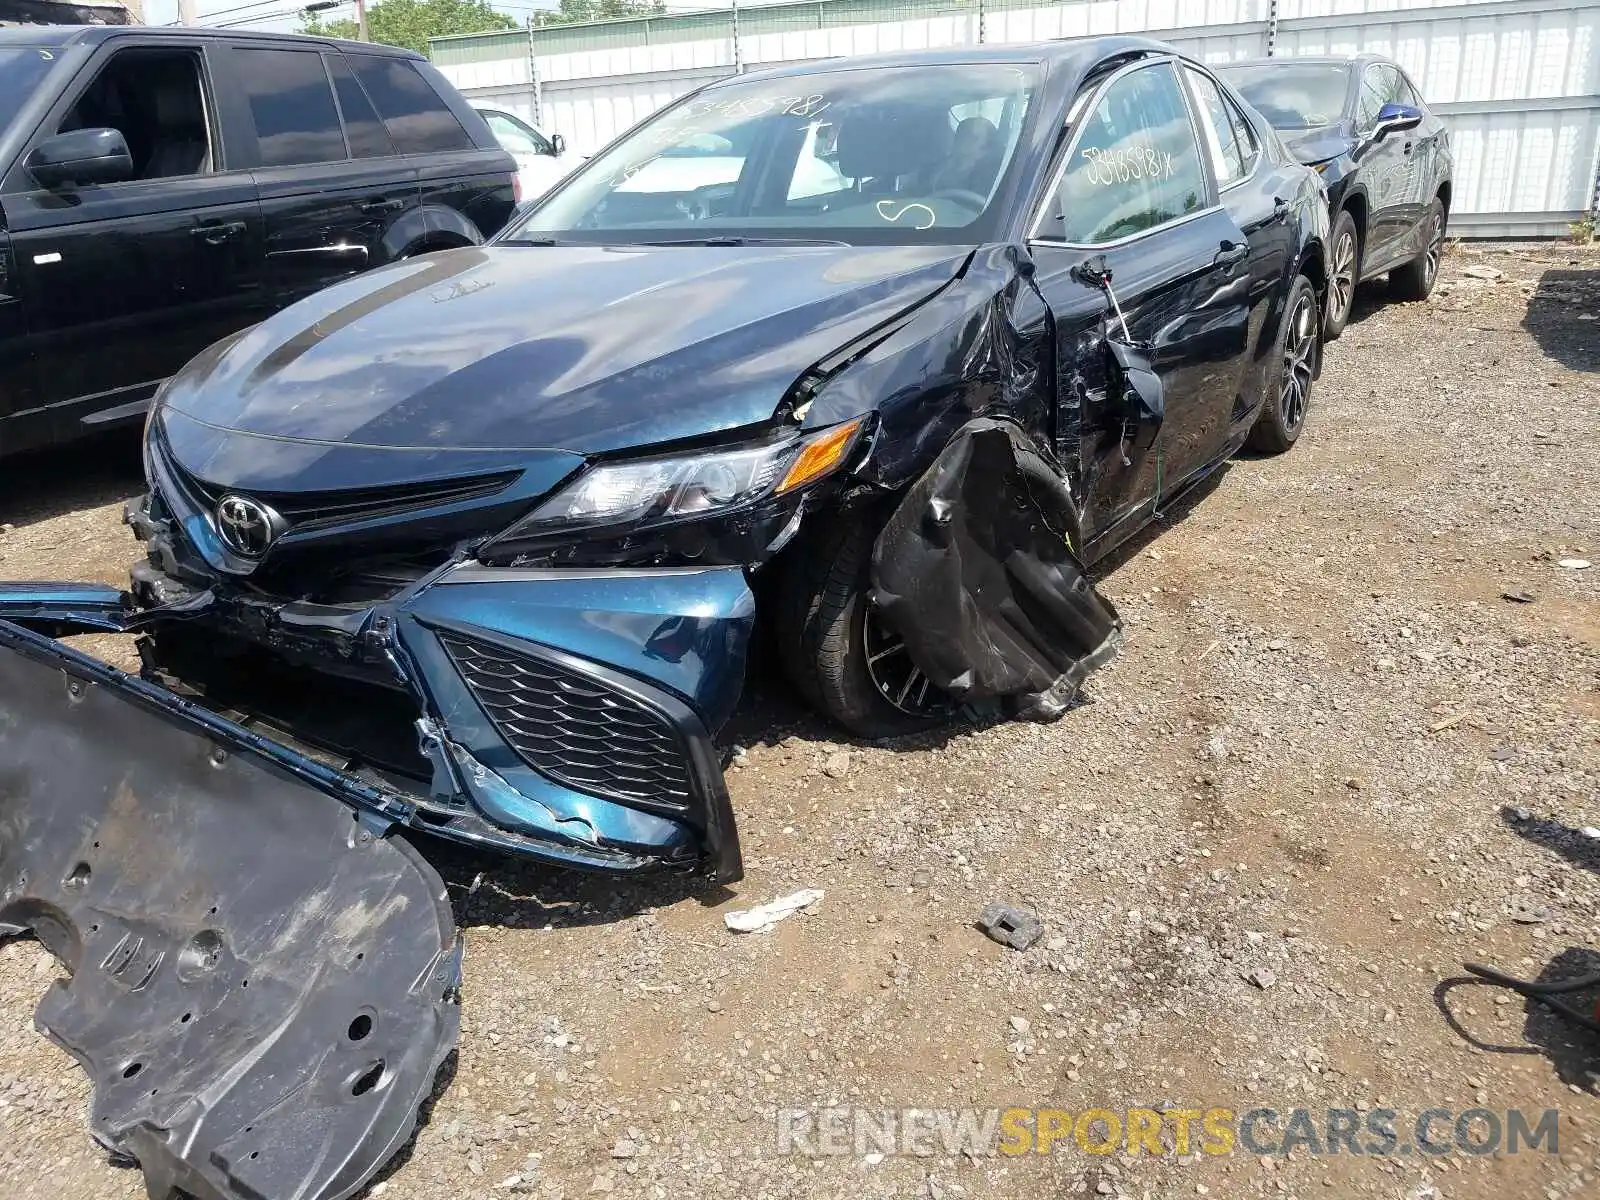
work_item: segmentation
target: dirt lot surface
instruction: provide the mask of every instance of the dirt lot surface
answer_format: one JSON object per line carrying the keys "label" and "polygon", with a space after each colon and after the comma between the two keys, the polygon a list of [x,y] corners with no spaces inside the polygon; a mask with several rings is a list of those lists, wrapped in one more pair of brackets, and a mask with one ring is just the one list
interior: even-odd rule
{"label": "dirt lot surface", "polygon": [[[729,772],[749,874],[732,892],[672,879],[624,886],[439,852],[468,940],[463,1040],[416,1141],[370,1190],[393,1200],[510,1195],[656,1197],[1244,1197],[1551,1198],[1600,1196],[1600,1047],[1499,990],[1447,984],[1473,959],[1531,977],[1557,966],[1600,962],[1600,834],[1600,703],[1600,252],[1554,247],[1453,251],[1429,305],[1389,304],[1378,286],[1328,355],[1301,444],[1284,458],[1241,460],[1104,571],[1102,584],[1127,621],[1126,652],[1091,681],[1092,702],[1051,726],[1011,725],[880,747],[842,743],[767,683],[730,736],[749,747]],[[1257,1141],[1281,1139],[1290,1111],[1391,1109],[1403,1145],[1423,1109],[1559,1110],[1559,1153],[1400,1155],[1087,1153],[1067,1137],[1049,1154],[778,1153],[774,1110],[822,1106],[1278,1109]],[[32,1006],[60,969],[35,943],[0,948],[0,1193],[12,1199],[140,1197],[140,1174],[110,1165],[86,1136],[86,1078],[31,1027]],[[134,547],[118,522],[121,497],[138,490],[137,454],[123,443],[6,466],[0,496],[0,576],[122,580]],[[722,913],[804,887],[824,888],[824,900],[765,935],[726,932]],[[994,945],[971,924],[996,899],[1036,907],[1047,931],[1025,954]]]}

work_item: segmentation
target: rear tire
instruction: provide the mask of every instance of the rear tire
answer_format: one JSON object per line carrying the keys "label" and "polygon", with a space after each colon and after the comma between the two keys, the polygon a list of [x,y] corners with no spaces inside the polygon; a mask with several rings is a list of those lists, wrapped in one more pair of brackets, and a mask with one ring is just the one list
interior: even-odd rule
{"label": "rear tire", "polygon": [[1325,341],[1336,340],[1345,329],[1353,308],[1355,291],[1360,278],[1361,252],[1361,238],[1354,219],[1348,211],[1340,210],[1330,232],[1331,264],[1328,276],[1328,297],[1323,329]]}
{"label": "rear tire", "polygon": [[1431,204],[1423,226],[1425,242],[1422,252],[1410,262],[1392,272],[1390,278],[1391,292],[1398,300],[1414,302],[1426,301],[1436,282],[1443,248],[1445,232],[1445,212],[1442,202],[1436,198]]}
{"label": "rear tire", "polygon": [[[811,518],[820,528],[805,530],[782,564],[775,616],[777,646],[787,675],[811,706],[859,737],[878,740],[927,730],[948,723],[954,709],[929,682],[925,691],[913,681],[908,702],[919,692],[932,702],[919,712],[915,703],[897,707],[874,676],[878,666],[896,657],[892,647],[885,656],[883,648],[893,639],[873,612],[870,597],[871,556],[881,522],[874,510],[858,508]],[[880,662],[868,667],[869,643]]]}
{"label": "rear tire", "polygon": [[1319,321],[1315,289],[1306,275],[1297,275],[1289,290],[1273,360],[1275,368],[1268,373],[1266,400],[1247,441],[1252,449],[1267,453],[1282,453],[1291,448],[1301,433],[1320,354]]}

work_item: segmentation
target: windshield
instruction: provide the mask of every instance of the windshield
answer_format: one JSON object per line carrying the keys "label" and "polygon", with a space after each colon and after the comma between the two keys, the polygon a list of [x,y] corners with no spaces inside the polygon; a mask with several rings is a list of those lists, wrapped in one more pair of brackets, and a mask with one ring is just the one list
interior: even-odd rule
{"label": "windshield", "polygon": [[1283,63],[1218,68],[1224,76],[1278,130],[1301,130],[1331,125],[1342,119],[1348,94],[1349,66],[1342,64],[1297,64]]}
{"label": "windshield", "polygon": [[795,78],[739,80],[713,86],[660,113],[587,164],[502,239],[511,241],[566,240],[618,243],[770,238],[880,244],[981,241],[998,219],[996,198],[1012,161],[1036,86],[1038,73],[1028,66],[980,63],[905,68],[847,69]]}
{"label": "windshield", "polygon": [[4,126],[36,89],[57,63],[56,51],[30,47],[0,47],[0,127]]}

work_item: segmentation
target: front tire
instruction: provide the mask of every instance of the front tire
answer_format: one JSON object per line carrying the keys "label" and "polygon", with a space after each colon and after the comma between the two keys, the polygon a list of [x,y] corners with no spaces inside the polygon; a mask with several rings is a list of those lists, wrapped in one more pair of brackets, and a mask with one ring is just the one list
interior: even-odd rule
{"label": "front tire", "polygon": [[1348,211],[1340,210],[1330,233],[1331,263],[1328,279],[1328,296],[1324,325],[1324,340],[1329,341],[1337,339],[1345,328],[1353,309],[1355,291],[1360,278],[1361,238],[1354,219]]}
{"label": "front tire", "polygon": [[804,531],[783,562],[776,601],[776,638],[782,662],[791,681],[813,707],[860,738],[880,739],[924,731],[948,723],[955,707],[910,661],[900,641],[877,616],[870,599],[872,550],[882,523],[871,510],[854,509],[811,518],[820,527]]}
{"label": "front tire", "polygon": [[1248,441],[1251,448],[1266,453],[1282,453],[1291,448],[1301,432],[1317,368],[1320,351],[1318,306],[1314,287],[1305,275],[1297,275],[1289,290],[1274,358],[1275,369],[1268,375],[1267,396]]}
{"label": "front tire", "polygon": [[1445,230],[1445,212],[1442,202],[1436,198],[1431,204],[1424,222],[1424,249],[1415,259],[1392,272],[1390,278],[1391,290],[1395,297],[1403,301],[1420,302],[1428,298],[1436,282],[1444,244]]}

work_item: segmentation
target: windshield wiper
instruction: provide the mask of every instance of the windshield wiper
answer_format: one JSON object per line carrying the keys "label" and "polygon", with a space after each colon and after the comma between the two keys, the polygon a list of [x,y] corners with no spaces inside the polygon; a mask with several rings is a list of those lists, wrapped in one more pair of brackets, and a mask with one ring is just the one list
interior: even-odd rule
{"label": "windshield wiper", "polygon": [[507,244],[540,247],[578,246],[580,243],[549,237],[537,236],[535,237],[517,237],[505,239]]}
{"label": "windshield wiper", "polygon": [[836,239],[766,237],[751,237],[732,235],[646,241],[635,244],[654,247],[691,246],[781,246],[785,245],[804,246],[848,246],[849,243]]}

